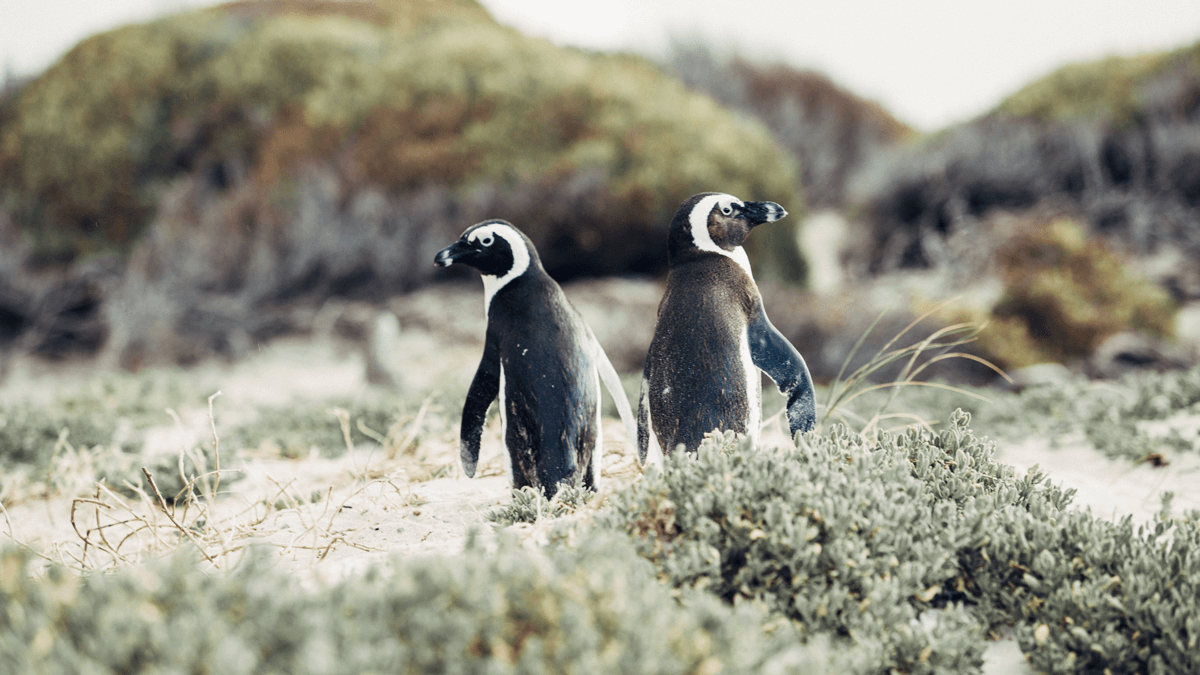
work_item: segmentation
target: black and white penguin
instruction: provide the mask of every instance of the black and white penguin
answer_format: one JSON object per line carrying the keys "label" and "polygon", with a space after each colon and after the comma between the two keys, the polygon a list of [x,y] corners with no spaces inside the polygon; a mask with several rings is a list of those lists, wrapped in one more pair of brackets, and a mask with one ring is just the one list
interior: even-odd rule
{"label": "black and white penguin", "polygon": [[499,395],[503,442],[514,487],[538,486],[550,499],[564,483],[595,489],[600,481],[602,454],[600,382],[604,382],[616,404],[631,442],[636,436],[632,412],[614,367],[576,309],[570,305],[559,285],[545,272],[533,243],[513,225],[503,220],[486,220],[467,229],[458,241],[437,253],[434,264],[445,267],[458,262],[478,269],[482,275],[487,325],[483,355],[465,400],[460,433],[460,454],[466,476],[473,477],[478,460],[482,430],[490,404]]}
{"label": "black and white penguin", "polygon": [[703,193],[689,198],[679,207],[671,223],[668,244],[668,277],[645,367],[638,411],[639,460],[655,462],[681,444],[689,451],[695,451],[706,433],[717,429],[746,433],[757,443],[761,421],[761,370],[767,374],[787,397],[787,416],[791,432],[809,431],[816,425],[815,394],[810,373],[800,353],[768,320],[742,243],[753,227],[783,218],[787,212],[774,202],[744,202],[729,194]]}

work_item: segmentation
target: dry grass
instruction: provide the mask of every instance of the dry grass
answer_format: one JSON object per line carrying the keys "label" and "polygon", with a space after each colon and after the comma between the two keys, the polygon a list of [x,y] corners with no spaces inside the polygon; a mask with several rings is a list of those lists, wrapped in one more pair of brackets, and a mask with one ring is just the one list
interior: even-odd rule
{"label": "dry grass", "polygon": [[[902,347],[896,346],[925,320],[941,312],[957,300],[951,299],[931,308],[911,322],[881,347],[869,361],[846,376],[847,367],[875,327],[887,313],[881,313],[863,333],[850,351],[836,377],[828,389],[817,433],[829,422],[835,419],[859,431],[865,437],[884,429],[883,423],[905,420],[900,426],[916,424],[932,430],[932,423],[911,413],[887,413],[899,392],[906,387],[929,387],[947,390],[963,396],[988,401],[986,397],[964,388],[919,379],[928,368],[939,362],[951,359],[964,359],[977,362],[991,369],[1005,379],[1009,379],[1006,373],[990,361],[957,349],[976,340],[985,326],[967,322],[941,327],[922,339]],[[876,391],[887,391],[886,397],[867,412],[854,412],[849,405],[860,397]],[[901,363],[899,372],[891,382],[874,383],[872,375]]]}
{"label": "dry grass", "polygon": [[[10,540],[48,562],[61,564],[80,572],[110,570],[183,549],[192,550],[214,570],[226,570],[238,564],[247,546],[266,546],[303,565],[316,566],[336,552],[368,553],[381,551],[361,522],[350,503],[359,500],[403,509],[421,506],[425,500],[413,486],[437,476],[452,475],[457,455],[450,451],[434,396],[427,397],[414,414],[404,415],[381,434],[343,408],[329,411],[340,421],[348,451],[337,460],[249,458],[233,469],[225,460],[214,409],[220,390],[208,398],[207,431],[211,437],[211,455],[183,441],[176,462],[181,489],[172,494],[161,489],[165,479],[176,479],[148,466],[139,467],[144,483],[130,477],[113,486],[103,476],[108,459],[137,462],[118,448],[74,448],[64,428],[53,451],[53,459],[45,476],[11,491],[13,510],[0,504]],[[349,431],[353,425],[372,440],[369,448],[353,445]],[[242,478],[249,467],[265,461],[278,463],[265,471],[255,468],[256,479]],[[306,464],[323,463],[324,475],[306,475]],[[182,432],[185,423],[177,412],[167,409]]]}

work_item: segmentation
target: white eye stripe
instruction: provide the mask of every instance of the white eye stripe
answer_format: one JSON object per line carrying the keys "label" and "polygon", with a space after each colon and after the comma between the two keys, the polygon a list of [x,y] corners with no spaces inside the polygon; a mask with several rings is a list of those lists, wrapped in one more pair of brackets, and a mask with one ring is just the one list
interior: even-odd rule
{"label": "white eye stripe", "polygon": [[512,227],[505,223],[497,222],[478,227],[470,235],[467,241],[478,241],[485,246],[490,246],[495,243],[495,238],[502,238],[507,242],[512,253],[513,263],[511,268],[501,276],[485,274],[481,275],[484,285],[485,317],[489,309],[492,296],[513,279],[525,273],[531,264],[531,257],[523,237]]}
{"label": "white eye stripe", "polygon": [[713,241],[708,230],[708,217],[714,207],[719,204],[723,209],[730,208],[732,204],[743,205],[742,201],[728,194],[715,194],[702,198],[693,208],[689,216],[689,221],[694,245],[699,249],[719,254],[730,258],[740,266],[753,281],[753,276],[747,255],[741,246],[735,247],[733,252],[724,250]]}

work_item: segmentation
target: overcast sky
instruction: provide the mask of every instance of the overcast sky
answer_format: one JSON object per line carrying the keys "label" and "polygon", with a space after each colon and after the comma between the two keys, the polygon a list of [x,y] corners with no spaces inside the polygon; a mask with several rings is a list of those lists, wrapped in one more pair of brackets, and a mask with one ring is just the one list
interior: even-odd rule
{"label": "overcast sky", "polygon": [[[856,93],[880,102],[903,120],[929,130],[981,113],[1023,84],[1067,62],[1184,46],[1200,40],[1200,0],[995,0],[985,3],[966,0],[609,0],[481,0],[500,21],[560,43],[605,50],[624,49],[654,54],[663,50],[672,37],[704,40],[721,49],[736,49],[752,57],[821,70]],[[144,21],[162,13],[207,3],[200,0],[0,0],[0,63],[16,74],[38,73],[86,35],[132,21]]]}

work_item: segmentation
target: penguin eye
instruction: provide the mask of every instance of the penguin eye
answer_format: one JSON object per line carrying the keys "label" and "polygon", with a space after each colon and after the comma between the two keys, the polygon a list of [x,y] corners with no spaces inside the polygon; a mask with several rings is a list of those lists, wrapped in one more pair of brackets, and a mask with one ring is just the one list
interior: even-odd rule
{"label": "penguin eye", "polygon": [[732,211],[732,210],[731,206],[727,205],[723,205],[721,208],[721,212],[725,215],[727,216],[731,215]]}
{"label": "penguin eye", "polygon": [[493,236],[490,233],[480,238],[480,242],[484,247],[489,247],[493,244],[494,240]]}

